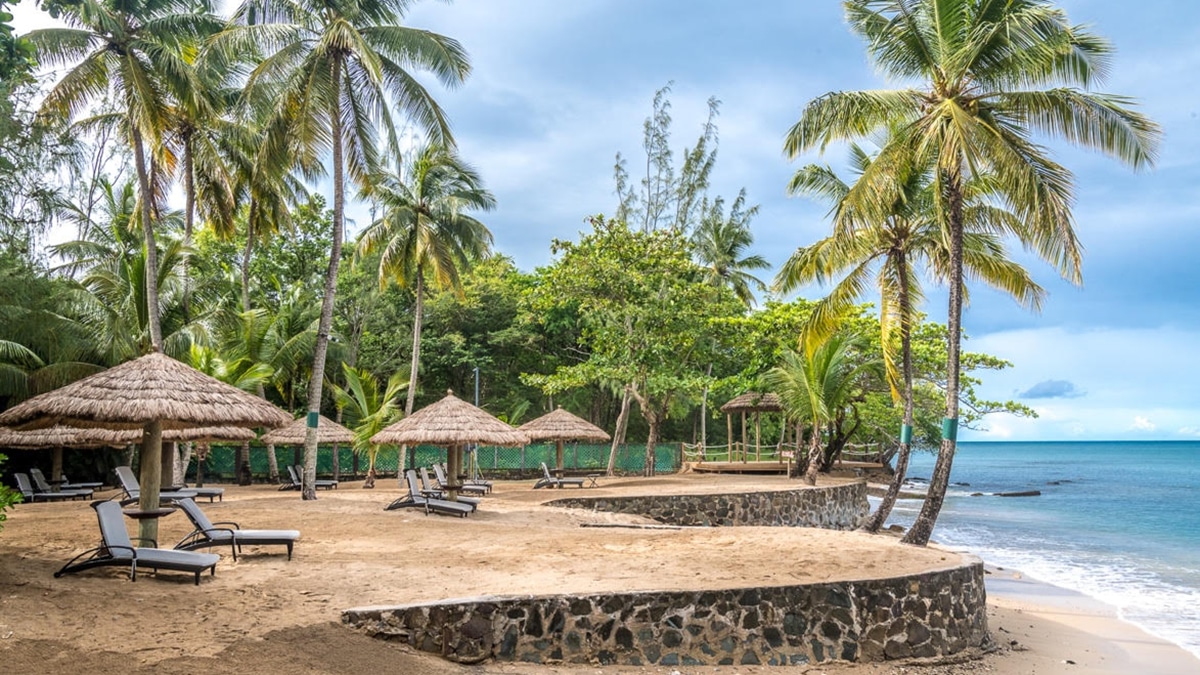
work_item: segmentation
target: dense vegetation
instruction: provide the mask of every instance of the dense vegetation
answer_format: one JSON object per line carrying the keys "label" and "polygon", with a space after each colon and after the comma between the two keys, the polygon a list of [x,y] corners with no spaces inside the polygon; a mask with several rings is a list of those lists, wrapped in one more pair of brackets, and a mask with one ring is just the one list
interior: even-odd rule
{"label": "dense vegetation", "polygon": [[[771,388],[782,394],[795,445],[808,448],[809,481],[849,444],[876,444],[898,454],[897,488],[911,446],[942,447],[925,526],[933,527],[958,432],[994,410],[1033,414],[1017,403],[978,400],[974,388],[983,372],[1008,365],[987,355],[960,351],[963,280],[983,281],[1036,308],[1043,290],[1007,255],[1006,242],[1018,241],[1076,280],[1080,257],[1069,210],[1072,177],[1029,138],[1034,130],[1098,148],[1136,167],[1151,161],[1158,129],[1119,98],[1086,91],[1103,71],[1109,47],[1043,2],[852,0],[845,3],[849,22],[883,70],[915,88],[829,94],[812,101],[786,138],[790,155],[886,131],[877,148],[852,147],[850,180],[820,165],[800,168],[788,189],[831,203],[832,234],[819,242],[802,242],[768,288],[768,262],[752,253],[755,208],[743,190],[731,200],[710,193],[709,178],[717,158],[719,101],[710,99],[708,121],[696,142],[677,153],[671,145],[670,85],[657,92],[644,127],[645,175],[634,177],[620,154],[614,168],[616,203],[577,239],[548,242],[554,262],[529,272],[493,250],[486,214],[497,204],[480,174],[457,151],[443,110],[415,74],[430,73],[442,86],[459,86],[471,72],[466,50],[453,39],[403,24],[409,0],[245,2],[223,18],[202,0],[47,0],[42,7],[69,25],[15,37],[0,16],[0,275],[0,408],[156,349],[298,413],[324,412],[359,429],[356,449],[372,458],[371,431],[453,390],[470,392],[477,376],[484,408],[515,424],[561,405],[626,439],[646,439],[648,475],[658,440],[719,443],[725,429],[709,423],[720,404],[743,391]],[[921,278],[950,286],[948,323],[925,320]],[[372,205],[372,220],[344,246],[347,189]],[[777,299],[811,281],[832,283],[832,294],[819,301]],[[303,494],[313,495],[316,433],[310,427]],[[72,231],[73,240],[48,248],[41,244],[52,229]],[[397,130],[408,124],[424,137],[417,147],[405,147]],[[311,189],[327,172],[333,183],[331,202]],[[57,79],[42,90],[30,74],[56,68]],[[768,437],[787,435],[781,421],[768,420]]]}

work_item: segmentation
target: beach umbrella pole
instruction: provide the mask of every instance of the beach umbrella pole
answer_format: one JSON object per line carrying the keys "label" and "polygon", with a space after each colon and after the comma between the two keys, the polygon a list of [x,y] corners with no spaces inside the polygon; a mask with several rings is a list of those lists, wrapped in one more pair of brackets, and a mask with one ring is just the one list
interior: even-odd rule
{"label": "beach umbrella pole", "polygon": [[[140,486],[139,508],[145,512],[159,507],[160,484],[162,469],[162,421],[155,421],[147,424],[144,428],[139,482]],[[157,541],[157,518],[147,518],[139,521],[139,536],[144,539]]]}
{"label": "beach umbrella pole", "polygon": [[561,472],[564,468],[564,441],[561,439],[556,439],[556,468]]}

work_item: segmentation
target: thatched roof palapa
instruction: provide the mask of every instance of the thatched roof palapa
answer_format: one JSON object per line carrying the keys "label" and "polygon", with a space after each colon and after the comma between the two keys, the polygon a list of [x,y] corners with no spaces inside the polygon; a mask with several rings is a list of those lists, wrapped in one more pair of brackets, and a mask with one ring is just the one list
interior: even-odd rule
{"label": "thatched roof palapa", "polygon": [[732,399],[721,407],[721,411],[725,413],[746,412],[781,412],[783,409],[781,401],[777,394],[771,393],[746,392]]}
{"label": "thatched roof palapa", "polygon": [[[215,442],[230,441],[253,441],[257,436],[253,430],[245,427],[227,426],[229,427],[203,427],[184,429],[175,429],[163,432],[163,440],[170,442],[193,442],[209,444]],[[138,440],[142,434],[138,432]]]}
{"label": "thatched roof palapa", "polygon": [[374,435],[370,440],[376,444],[393,444],[455,446],[475,443],[496,446],[519,446],[530,442],[527,434],[510,426],[483,410],[454,396],[451,391],[445,398],[416,412]]}
{"label": "thatched roof palapa", "polygon": [[[304,445],[307,432],[307,419],[303,416],[288,424],[263,435],[262,441],[268,444],[288,446],[293,445]],[[335,443],[348,444],[353,442],[354,434],[350,429],[320,414],[318,421],[317,431],[318,435],[318,444],[331,444]]]}
{"label": "thatched roof palapa", "polygon": [[555,410],[520,426],[519,430],[525,432],[529,437],[531,441],[550,440],[609,441],[612,437],[602,429],[587,421],[565,410],[560,407]]}
{"label": "thatched roof palapa", "polygon": [[0,424],[22,429],[44,428],[60,424],[78,427],[97,427],[111,429],[138,429],[157,421],[165,430],[221,425],[275,427],[291,421],[290,415],[266,401],[218,380],[161,353],[153,352],[52,391],[34,397],[0,414]]}
{"label": "thatched roof palapa", "polygon": [[85,429],[60,425],[42,429],[20,431],[9,428],[0,428],[0,447],[28,449],[118,447],[141,440],[141,432],[132,432],[93,428]]}

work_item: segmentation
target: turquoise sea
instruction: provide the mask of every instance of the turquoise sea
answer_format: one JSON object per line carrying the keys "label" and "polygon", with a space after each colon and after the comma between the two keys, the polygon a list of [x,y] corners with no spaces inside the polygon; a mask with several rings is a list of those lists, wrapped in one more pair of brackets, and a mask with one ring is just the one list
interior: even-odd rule
{"label": "turquoise sea", "polygon": [[[951,489],[934,533],[936,542],[977,554],[989,564],[1019,570],[1030,577],[1091,596],[1115,607],[1120,617],[1200,655],[1200,442],[961,442],[951,474]],[[931,475],[935,457],[930,453],[915,454],[909,474],[916,488]],[[920,508],[917,500],[899,500],[890,521],[908,526]],[[1020,498],[994,497],[991,493],[1040,489],[1041,496]]]}

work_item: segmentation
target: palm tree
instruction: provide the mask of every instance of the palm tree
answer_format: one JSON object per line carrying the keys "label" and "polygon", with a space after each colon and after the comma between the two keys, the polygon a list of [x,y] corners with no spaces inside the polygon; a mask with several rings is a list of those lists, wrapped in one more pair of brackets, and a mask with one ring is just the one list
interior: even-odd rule
{"label": "palm tree", "polygon": [[692,236],[692,241],[697,262],[704,268],[710,283],[730,287],[740,300],[748,306],[753,306],[755,302],[753,290],[767,291],[765,284],[751,274],[749,270],[770,269],[770,263],[760,255],[746,255],[746,250],[754,241],[748,223],[758,212],[759,206],[745,207],[745,190],[743,189],[732,204],[728,216],[723,213],[723,199],[718,197],[707,210]]}
{"label": "palm tree", "polygon": [[415,297],[412,359],[405,414],[412,412],[418,375],[425,279],[429,274],[438,286],[461,292],[460,271],[488,254],[493,237],[485,225],[467,212],[474,210],[487,211],[495,207],[493,194],[482,187],[482,180],[476,171],[445,146],[427,144],[417,149],[409,165],[397,172],[377,175],[371,195],[383,206],[382,216],[369,225],[359,239],[359,253],[364,256],[380,251],[379,274],[381,286],[393,281],[403,286],[412,285]]}
{"label": "palm tree", "polygon": [[[896,468],[887,493],[863,529],[877,532],[889,515],[905,476],[910,455],[914,413],[911,335],[924,294],[916,268],[923,265],[944,279],[948,260],[935,207],[936,198],[931,157],[911,157],[902,138],[893,137],[879,156],[891,166],[873,185],[846,184],[828,166],[810,165],[798,170],[787,188],[790,194],[826,199],[832,203],[834,234],[811,245],[797,249],[780,270],[774,286],[785,293],[815,281],[823,283],[841,275],[827,297],[816,303],[803,333],[809,341],[821,342],[840,327],[842,320],[870,286],[872,274],[880,296],[880,327],[885,369],[894,399],[901,402],[904,410]],[[1045,294],[1023,267],[1007,259],[1003,245],[992,231],[1017,229],[1014,215],[987,202],[992,182],[985,176],[966,185],[964,265],[967,274],[1011,295],[1023,305],[1038,310]],[[850,162],[857,177],[869,174],[875,159],[857,145],[851,145]],[[895,352],[896,334],[900,342],[899,368]]]}
{"label": "palm tree", "polygon": [[302,497],[315,500],[316,432],[344,229],[346,175],[365,188],[376,164],[376,120],[383,125],[389,139],[397,138],[390,114],[389,100],[435,140],[451,143],[448,120],[428,92],[408,70],[413,67],[430,71],[446,86],[458,85],[470,71],[467,56],[457,41],[431,32],[398,25],[411,3],[407,0],[351,0],[335,3],[319,0],[288,0],[266,2],[248,0],[236,10],[229,30],[214,43],[226,55],[270,52],[252,71],[247,90],[268,89],[276,102],[260,158],[292,157],[311,176],[318,174],[326,151],[332,153],[333,203],[333,236],[308,396],[308,417]]}
{"label": "palm tree", "polygon": [[[164,130],[168,127],[167,112],[177,102],[188,102],[201,90],[194,70],[184,57],[185,47],[220,27],[217,18],[193,0],[138,0],[120,4],[104,0],[84,0],[63,6],[61,18],[70,27],[35,30],[25,36],[35,45],[42,65],[70,67],[44,99],[40,113],[44,118],[70,119],[112,90],[121,102],[123,126],[134,154],[140,207],[139,220],[144,235],[147,269],[158,269],[152,212],[155,198],[147,152],[162,145]],[[164,349],[157,288],[151,274],[145,280],[147,325],[153,349]]]}
{"label": "palm tree", "polygon": [[837,417],[840,410],[850,405],[859,393],[861,376],[877,369],[879,365],[876,361],[863,358],[861,341],[845,333],[836,333],[813,350],[787,351],[782,355],[782,363],[767,373],[766,384],[779,395],[787,419],[799,422],[807,422],[810,428],[809,446],[804,481],[815,486],[817,473],[821,469],[824,457],[820,447],[823,429]]}
{"label": "palm tree", "polygon": [[371,437],[403,416],[397,405],[400,391],[408,385],[400,372],[395,374],[389,379],[385,389],[380,391],[378,381],[369,371],[343,364],[346,385],[344,389],[332,383],[330,385],[339,409],[346,414],[347,423],[354,431],[354,451],[361,455],[365,453],[368,459],[367,486],[373,487],[375,478],[375,463],[379,449],[377,445],[370,442]]}
{"label": "palm tree", "polygon": [[958,415],[965,207],[964,184],[980,172],[994,175],[996,193],[1023,226],[1013,234],[1072,281],[1079,281],[1081,255],[1070,210],[1073,182],[1070,172],[1053,161],[1033,136],[1042,134],[1101,151],[1137,169],[1152,164],[1160,131],[1155,122],[1132,110],[1129,98],[1088,91],[1107,71],[1112,48],[1106,40],[1069,23],[1064,12],[1040,0],[1012,0],[1004,3],[973,0],[847,0],[844,4],[851,29],[866,41],[869,55],[883,71],[904,83],[921,83],[901,89],[831,92],[811,101],[785,139],[785,152],[791,157],[832,142],[858,138],[898,122],[915,151],[933,153],[939,212],[949,255],[948,351],[945,413],[941,447],[922,512],[903,540],[922,546],[928,541],[945,497],[956,446]]}

